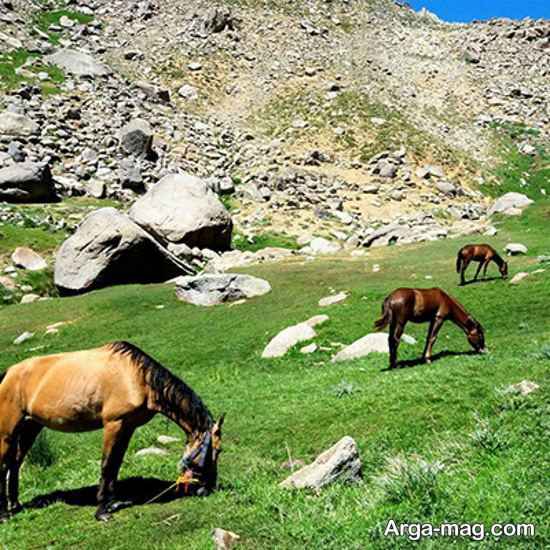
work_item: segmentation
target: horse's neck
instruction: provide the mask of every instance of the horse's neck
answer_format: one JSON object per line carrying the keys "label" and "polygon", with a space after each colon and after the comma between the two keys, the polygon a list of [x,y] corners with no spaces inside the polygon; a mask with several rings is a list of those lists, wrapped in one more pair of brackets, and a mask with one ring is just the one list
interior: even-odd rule
{"label": "horse's neck", "polygon": [[450,320],[453,322],[463,330],[466,331],[466,324],[470,316],[458,302],[451,298],[450,315]]}
{"label": "horse's neck", "polygon": [[493,257],[493,261],[500,267],[502,266],[504,262],[503,258],[499,255],[495,253]]}

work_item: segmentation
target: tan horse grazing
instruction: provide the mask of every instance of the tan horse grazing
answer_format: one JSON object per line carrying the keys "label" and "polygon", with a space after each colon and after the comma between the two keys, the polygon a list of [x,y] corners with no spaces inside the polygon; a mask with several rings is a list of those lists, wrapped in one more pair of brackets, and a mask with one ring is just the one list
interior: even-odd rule
{"label": "tan horse grazing", "polygon": [[138,348],[126,342],[116,342],[97,349],[32,358],[10,367],[0,378],[0,519],[5,519],[22,508],[18,501],[19,483],[19,470],[27,452],[44,426],[62,432],[80,432],[104,429],[103,450],[96,519],[106,521],[111,517],[111,513],[126,503],[115,503],[115,486],[122,461],[132,435],[136,428],[148,422],[159,412],[178,424],[187,435],[187,443],[181,463],[182,477],[187,493],[191,482],[194,495],[207,494],[216,487],[218,458],[221,451],[221,431],[223,416],[215,423],[210,413],[197,394],[182,381]]}
{"label": "tan horse grazing", "polygon": [[389,325],[390,368],[395,368],[397,364],[397,351],[406,323],[410,321],[417,323],[429,322],[430,326],[423,355],[423,359],[427,362],[431,362],[432,350],[437,338],[439,331],[446,320],[450,320],[462,329],[466,334],[469,342],[476,351],[484,353],[484,334],[482,326],[472,317],[468,314],[462,305],[439,288],[423,289],[400,288],[394,291],[384,300],[382,308],[382,317],[375,322],[375,329],[380,330]]}
{"label": "tan horse grazing", "polygon": [[489,264],[493,261],[497,264],[502,278],[506,279],[508,275],[508,265],[496,251],[496,250],[486,243],[479,245],[467,245],[461,248],[457,255],[456,268],[458,274],[459,272],[461,278],[460,283],[462,285],[466,284],[465,277],[465,271],[472,261],[480,262],[473,280],[476,281],[482,268],[483,268],[483,278],[485,278]]}

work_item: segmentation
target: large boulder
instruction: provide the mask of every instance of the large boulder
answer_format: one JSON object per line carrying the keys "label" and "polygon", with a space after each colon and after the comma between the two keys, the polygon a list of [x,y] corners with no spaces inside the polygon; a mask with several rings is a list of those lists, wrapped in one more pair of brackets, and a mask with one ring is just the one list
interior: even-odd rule
{"label": "large boulder", "polygon": [[0,201],[15,202],[19,203],[24,202],[48,202],[56,199],[55,189],[50,170],[48,165],[35,163],[18,163],[0,170]]}
{"label": "large boulder", "polygon": [[184,273],[191,273],[193,270],[163,247],[125,215],[114,208],[109,207],[94,211],[84,219],[74,234],[63,243],[56,256],[54,280],[56,285],[62,294],[75,294],[111,285],[120,284],[162,282]]}
{"label": "large boulder", "polygon": [[152,153],[153,133],[151,126],[147,121],[138,118],[131,121],[122,128],[120,132],[120,142],[122,147],[126,153],[140,157],[150,157]]}
{"label": "large boulder", "polygon": [[38,125],[32,120],[24,115],[9,111],[0,112],[0,136],[3,135],[18,137],[28,137],[38,133],[39,129]]}
{"label": "large boulder", "polygon": [[335,482],[355,483],[362,480],[362,465],[357,446],[353,438],[346,436],[332,447],[317,457],[313,463],[305,466],[280,483],[280,486],[285,488],[308,489],[316,490]]}
{"label": "large boulder", "polygon": [[523,194],[515,192],[509,192],[497,199],[489,209],[487,215],[491,215],[495,213],[514,214],[518,211],[528,206],[534,202]]}
{"label": "large boulder", "polygon": [[191,247],[206,248],[217,251],[224,251],[230,248],[232,229],[232,220],[225,207],[203,181],[193,176],[185,174],[173,174],[163,178],[132,206],[129,213],[132,220],[164,243],[185,244]]}
{"label": "large boulder", "polygon": [[105,65],[97,61],[89,54],[75,50],[69,49],[63,49],[45,57],[45,62],[58,66],[68,73],[76,76],[94,78],[97,76],[105,76],[111,74],[111,70]]}
{"label": "large boulder", "polygon": [[215,274],[179,277],[176,281],[176,296],[181,300],[198,306],[212,306],[224,303],[263,295],[271,291],[270,283],[262,279],[246,275],[234,274]]}

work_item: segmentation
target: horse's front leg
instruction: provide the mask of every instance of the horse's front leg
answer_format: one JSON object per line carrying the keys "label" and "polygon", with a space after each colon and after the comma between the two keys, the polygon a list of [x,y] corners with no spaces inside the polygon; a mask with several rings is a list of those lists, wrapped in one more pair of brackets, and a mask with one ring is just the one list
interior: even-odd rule
{"label": "horse's front leg", "polygon": [[104,435],[101,477],[97,496],[98,506],[95,516],[97,520],[106,521],[110,519],[113,512],[130,503],[115,503],[115,486],[122,461],[134,429],[127,426],[121,421],[113,421],[105,424],[104,429]]}
{"label": "horse's front leg", "polygon": [[12,449],[13,444],[8,435],[0,435],[0,522],[7,520],[9,516],[7,493],[8,474],[11,456],[13,454]]}
{"label": "horse's front leg", "polygon": [[426,347],[424,355],[424,359],[426,363],[431,363],[432,355],[432,350],[435,343],[437,339],[438,334],[442,326],[444,319],[437,316],[431,323],[427,338]]}
{"label": "horse's front leg", "polygon": [[486,260],[483,265],[483,279],[486,279],[487,275],[487,270],[489,265],[491,261],[492,260]]}
{"label": "horse's front leg", "polygon": [[484,264],[484,262],[480,262],[478,266],[477,270],[474,277],[474,280],[477,281],[479,274]]}
{"label": "horse's front leg", "polygon": [[10,514],[14,514],[21,510],[22,506],[19,502],[19,472],[22,464],[28,452],[39,434],[44,427],[40,424],[31,420],[27,420],[22,425],[19,431],[17,439],[17,448],[15,458],[10,464],[9,470],[8,489],[8,501]]}
{"label": "horse's front leg", "polygon": [[463,286],[466,284],[465,273],[469,265],[471,260],[465,260],[462,265],[461,272],[460,271],[461,283],[459,283]]}

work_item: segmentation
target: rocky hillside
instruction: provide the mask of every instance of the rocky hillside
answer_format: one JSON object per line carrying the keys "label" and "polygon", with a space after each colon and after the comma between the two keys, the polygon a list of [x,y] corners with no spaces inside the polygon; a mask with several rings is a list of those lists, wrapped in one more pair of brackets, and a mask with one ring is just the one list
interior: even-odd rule
{"label": "rocky hillside", "polygon": [[205,179],[232,213],[236,238],[285,235],[304,243],[312,236],[325,236],[346,247],[436,238],[450,234],[482,230],[486,226],[487,194],[496,195],[505,175],[517,189],[527,186],[534,199],[549,185],[539,170],[547,170],[550,123],[550,22],[497,20],[463,25],[444,24],[428,13],[417,14],[401,3],[388,0],[265,0],[229,0],[205,3],[197,0],[39,0],[0,0],[0,169],[25,161],[48,163],[60,196],[87,195],[132,203],[164,175],[183,171]]}

